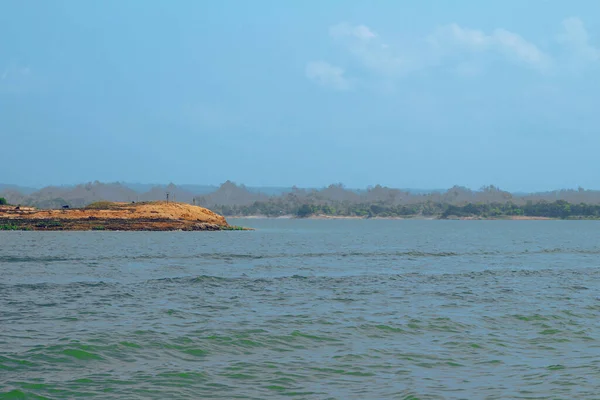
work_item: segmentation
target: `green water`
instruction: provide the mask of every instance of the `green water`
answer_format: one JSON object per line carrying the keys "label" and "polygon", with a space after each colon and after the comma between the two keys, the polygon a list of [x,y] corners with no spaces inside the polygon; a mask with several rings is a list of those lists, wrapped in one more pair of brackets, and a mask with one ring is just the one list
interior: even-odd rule
{"label": "green water", "polygon": [[600,223],[591,221],[363,221],[247,220],[232,223],[259,228],[250,232],[0,232],[0,399],[47,399],[94,398],[103,399],[253,399],[276,398],[315,399],[526,399],[599,398],[600,388]]}

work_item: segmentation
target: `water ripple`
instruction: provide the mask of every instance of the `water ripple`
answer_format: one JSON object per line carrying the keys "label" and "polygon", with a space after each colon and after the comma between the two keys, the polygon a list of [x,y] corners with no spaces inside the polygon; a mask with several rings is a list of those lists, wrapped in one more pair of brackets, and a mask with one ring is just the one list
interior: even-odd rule
{"label": "water ripple", "polygon": [[115,399],[182,398],[262,399],[267,398],[331,399],[596,398],[598,389],[593,378],[600,373],[600,297],[594,292],[600,283],[599,232],[594,224],[529,223],[503,224],[403,222],[343,225],[337,230],[316,220],[311,234],[295,229],[260,229],[242,238],[231,235],[130,234],[107,233],[69,235],[28,233],[17,236],[0,233],[0,398],[89,398]]}

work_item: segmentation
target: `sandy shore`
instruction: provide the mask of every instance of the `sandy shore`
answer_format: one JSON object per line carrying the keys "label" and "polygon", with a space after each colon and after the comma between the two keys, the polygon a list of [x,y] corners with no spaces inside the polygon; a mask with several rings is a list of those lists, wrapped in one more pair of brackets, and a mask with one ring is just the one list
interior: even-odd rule
{"label": "sandy shore", "polygon": [[438,217],[426,216],[389,217],[372,217],[372,218],[361,216],[341,216],[315,215],[301,218],[291,215],[272,217],[260,215],[253,215],[251,216],[231,216],[228,218],[243,219],[297,219],[320,220],[466,220],[464,221],[471,220],[556,220],[555,218],[543,217],[515,216],[511,216],[489,217],[485,218],[481,217],[461,217],[442,219]]}

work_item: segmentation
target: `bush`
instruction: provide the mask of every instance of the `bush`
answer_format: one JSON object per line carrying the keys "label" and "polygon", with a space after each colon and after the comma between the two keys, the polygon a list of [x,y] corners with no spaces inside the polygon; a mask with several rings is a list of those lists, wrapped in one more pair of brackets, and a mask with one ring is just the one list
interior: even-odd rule
{"label": "bush", "polygon": [[17,225],[11,224],[0,224],[0,231],[15,230],[19,230],[19,228]]}
{"label": "bush", "polygon": [[310,216],[313,214],[314,214],[313,208],[309,205],[307,204],[303,204],[298,210],[296,214],[297,216],[301,218],[305,218]]}
{"label": "bush", "polygon": [[226,226],[221,228],[224,230],[229,231],[243,231],[248,229],[240,226]]}
{"label": "bush", "polygon": [[6,199],[2,197],[0,197],[0,205],[7,205],[8,203]]}
{"label": "bush", "polygon": [[45,228],[62,227],[63,225],[61,221],[57,220],[43,220],[35,224],[35,226],[38,228]]}

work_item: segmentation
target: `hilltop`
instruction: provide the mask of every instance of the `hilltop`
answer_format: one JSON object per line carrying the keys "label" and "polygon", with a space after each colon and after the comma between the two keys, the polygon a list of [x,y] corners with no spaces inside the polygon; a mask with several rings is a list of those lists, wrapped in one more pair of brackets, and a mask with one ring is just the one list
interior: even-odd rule
{"label": "hilltop", "polygon": [[224,217],[205,208],[184,203],[166,202],[149,202],[135,203],[107,202],[103,201],[90,204],[84,208],[73,208],[42,210],[31,207],[0,206],[0,225],[3,229],[26,230],[102,230],[161,231],[180,230],[191,231],[222,230],[235,229],[227,223]]}

